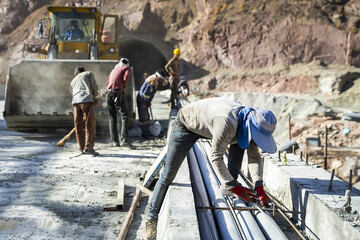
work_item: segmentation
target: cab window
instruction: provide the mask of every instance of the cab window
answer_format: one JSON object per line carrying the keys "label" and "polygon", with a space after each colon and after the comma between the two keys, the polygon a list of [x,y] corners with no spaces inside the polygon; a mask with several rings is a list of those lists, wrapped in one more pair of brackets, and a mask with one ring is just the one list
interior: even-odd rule
{"label": "cab window", "polygon": [[94,15],[89,13],[69,12],[63,12],[59,13],[53,13],[51,16],[51,26],[56,28],[55,37],[58,41],[79,41],[88,42],[92,39],[93,29],[95,29],[96,20]]}
{"label": "cab window", "polygon": [[115,37],[116,29],[116,18],[111,16],[108,16],[104,18],[103,29],[102,28],[101,42],[103,43],[107,43],[112,44],[116,42],[116,35]]}

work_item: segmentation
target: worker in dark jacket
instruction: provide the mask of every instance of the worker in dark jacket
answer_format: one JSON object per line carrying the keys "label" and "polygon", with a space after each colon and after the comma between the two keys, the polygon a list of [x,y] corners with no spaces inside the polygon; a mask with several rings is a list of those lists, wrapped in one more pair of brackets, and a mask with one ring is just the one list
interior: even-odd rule
{"label": "worker in dark jacket", "polygon": [[[131,76],[131,69],[129,66],[129,60],[126,58],[121,58],[120,62],[119,62],[111,72],[108,78],[106,86],[106,90],[107,96],[106,96],[109,114],[109,122],[110,138],[114,146],[131,146],[128,137],[128,114],[126,100],[124,91],[129,80]],[[119,113],[122,119],[121,123],[121,127],[120,140],[119,139],[117,127],[117,113]]]}
{"label": "worker in dark jacket", "polygon": [[[75,68],[75,78],[71,81],[70,86],[70,90],[72,94],[72,103],[74,111],[74,122],[76,137],[79,149],[82,153],[94,155],[95,156],[100,154],[93,150],[96,130],[96,122],[94,110],[94,104],[97,104],[98,100],[98,86],[95,80],[93,73],[89,71],[85,71],[83,67],[79,66]],[[84,130],[84,121],[85,123],[85,133]]]}
{"label": "worker in dark jacket", "polygon": [[169,80],[171,88],[171,95],[170,100],[165,102],[166,103],[170,101],[171,105],[171,108],[175,108],[176,107],[175,102],[176,97],[178,93],[178,87],[180,74],[179,65],[178,61],[180,56],[181,52],[179,48],[175,48],[173,52],[174,55],[167,64],[166,63],[165,70],[170,74],[170,78]]}
{"label": "worker in dark jacket", "polygon": [[78,21],[76,20],[71,20],[70,25],[71,27],[65,34],[64,40],[79,40],[85,37],[84,33],[79,27]]}
{"label": "worker in dark jacket", "polygon": [[142,86],[141,87],[137,96],[137,103],[139,118],[139,124],[142,132],[141,136],[148,139],[151,138],[155,137],[151,132],[149,128],[150,126],[150,121],[149,108],[151,107],[151,103],[154,96],[157,90],[159,84],[164,83],[164,79],[165,79],[163,70],[158,70],[153,74],[146,78]]}
{"label": "worker in dark jacket", "polygon": [[[148,239],[156,236],[157,218],[168,188],[175,177],[184,159],[191,148],[199,138],[204,138],[211,139],[211,148],[210,161],[221,182],[221,192],[225,195],[236,195],[246,202],[253,202],[259,199],[265,206],[270,200],[264,190],[260,168],[262,161],[259,151],[259,148],[268,153],[276,153],[277,147],[272,135],[275,129],[277,121],[275,115],[271,111],[260,108],[256,110],[224,98],[209,98],[191,103],[185,106],[180,109],[174,122],[172,131],[168,141],[168,147],[166,155],[166,163],[162,173],[155,186],[150,204],[145,227],[144,238]],[[245,149],[247,149],[249,171],[255,186],[255,191],[242,186],[237,181]],[[229,144],[228,167],[224,163],[223,157],[227,150]]]}

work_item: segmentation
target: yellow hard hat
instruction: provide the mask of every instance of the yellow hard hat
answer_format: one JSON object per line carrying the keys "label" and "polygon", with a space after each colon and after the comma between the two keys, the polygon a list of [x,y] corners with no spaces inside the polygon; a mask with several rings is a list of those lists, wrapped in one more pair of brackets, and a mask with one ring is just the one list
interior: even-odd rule
{"label": "yellow hard hat", "polygon": [[175,48],[173,52],[174,55],[180,55],[181,53],[181,52],[179,48]]}

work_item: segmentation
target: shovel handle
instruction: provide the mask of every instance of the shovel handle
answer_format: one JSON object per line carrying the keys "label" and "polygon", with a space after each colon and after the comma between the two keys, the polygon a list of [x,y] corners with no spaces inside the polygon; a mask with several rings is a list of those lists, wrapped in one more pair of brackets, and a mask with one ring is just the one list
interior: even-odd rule
{"label": "shovel handle", "polygon": [[150,112],[151,120],[153,120],[153,115],[151,105],[149,108]]}

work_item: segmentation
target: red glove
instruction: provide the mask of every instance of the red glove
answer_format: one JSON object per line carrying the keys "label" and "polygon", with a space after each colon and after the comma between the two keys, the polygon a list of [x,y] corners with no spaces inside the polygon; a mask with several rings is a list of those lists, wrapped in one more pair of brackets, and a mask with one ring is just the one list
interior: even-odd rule
{"label": "red glove", "polygon": [[267,194],[265,192],[263,188],[263,186],[260,186],[255,189],[261,201],[263,206],[269,206],[269,203],[271,203],[271,201]]}
{"label": "red glove", "polygon": [[237,185],[237,186],[231,189],[229,189],[243,200],[247,202],[257,202],[255,201],[259,199],[258,198],[255,194],[255,191],[241,186],[242,185]]}
{"label": "red glove", "polygon": [[172,75],[170,76],[175,77],[175,74],[173,73],[170,74]]}
{"label": "red glove", "polygon": [[152,103],[151,105],[151,101],[150,103],[147,103],[147,107],[151,107]]}

